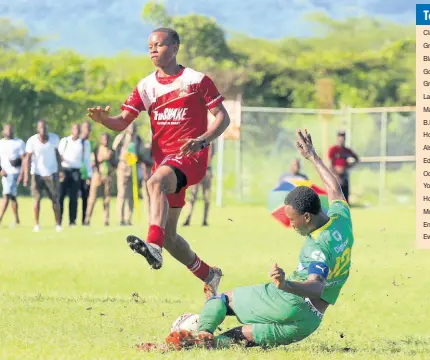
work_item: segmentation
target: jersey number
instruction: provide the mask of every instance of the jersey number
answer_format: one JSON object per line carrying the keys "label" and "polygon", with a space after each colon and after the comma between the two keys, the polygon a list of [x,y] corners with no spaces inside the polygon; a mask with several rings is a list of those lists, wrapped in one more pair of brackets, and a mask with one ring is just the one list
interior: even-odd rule
{"label": "jersey number", "polygon": [[[350,248],[346,248],[342,254],[342,255],[336,258],[336,264],[334,268],[330,273],[327,279],[329,280],[335,277],[338,277],[346,274],[349,270],[350,269],[346,267],[350,264],[351,250]],[[347,268],[346,270],[344,269]]]}

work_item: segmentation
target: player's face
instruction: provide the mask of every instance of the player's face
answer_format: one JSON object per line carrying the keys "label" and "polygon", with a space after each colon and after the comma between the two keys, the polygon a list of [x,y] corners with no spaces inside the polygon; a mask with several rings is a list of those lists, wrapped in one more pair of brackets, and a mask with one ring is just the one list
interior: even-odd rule
{"label": "player's face", "polygon": [[289,218],[291,226],[293,227],[293,229],[301,235],[304,236],[308,235],[309,217],[309,215],[307,214],[302,215],[297,212],[291,205],[286,205],[285,208],[285,213],[288,218]]}
{"label": "player's face", "polygon": [[155,66],[161,68],[165,67],[175,60],[178,49],[178,45],[173,43],[167,34],[160,32],[153,32],[149,38],[149,42],[148,46],[149,48],[149,53],[152,61]]}

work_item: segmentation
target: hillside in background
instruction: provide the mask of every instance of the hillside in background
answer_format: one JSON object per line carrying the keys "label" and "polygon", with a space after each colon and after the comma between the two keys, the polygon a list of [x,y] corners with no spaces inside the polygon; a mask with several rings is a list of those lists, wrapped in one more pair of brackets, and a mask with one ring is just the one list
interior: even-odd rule
{"label": "hillside in background", "polygon": [[[111,55],[123,51],[142,53],[146,51],[147,36],[152,26],[143,24],[140,15],[142,8],[146,1],[140,0],[75,0],[71,1],[59,0],[0,0],[0,16],[21,21],[27,25],[33,34],[40,35],[55,36],[46,44],[49,49],[70,48],[87,55]],[[183,15],[195,13],[213,17],[228,33],[241,32],[253,37],[276,39],[287,36],[295,36],[300,37],[310,35],[313,31],[303,16],[309,12],[322,11],[328,13],[331,17],[340,19],[349,16],[369,15],[394,21],[403,24],[413,24],[416,3],[409,0],[392,0],[389,5],[384,5],[382,0],[245,0],[208,0],[204,2],[197,0],[166,0],[165,3],[172,15]]]}

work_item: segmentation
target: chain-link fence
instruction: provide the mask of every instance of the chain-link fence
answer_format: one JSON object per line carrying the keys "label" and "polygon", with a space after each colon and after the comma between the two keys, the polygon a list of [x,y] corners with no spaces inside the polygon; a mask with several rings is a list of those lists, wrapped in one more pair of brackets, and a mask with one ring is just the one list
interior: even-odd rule
{"label": "chain-link fence", "polygon": [[[415,170],[415,108],[352,109],[330,110],[260,108],[242,107],[241,136],[240,140],[225,140],[221,163],[223,172],[222,196],[218,192],[218,201],[266,205],[269,192],[275,187],[281,175],[290,171],[290,165],[293,160],[299,157],[295,147],[296,128],[307,128],[312,135],[317,151],[327,161],[328,147],[335,144],[337,131],[343,128],[346,132],[347,146],[352,148],[360,158],[360,163],[351,170],[350,180],[351,188],[351,201],[357,204],[370,205],[414,204],[415,192],[414,174]],[[315,183],[321,185],[319,178],[309,163],[301,160],[302,170]]]}

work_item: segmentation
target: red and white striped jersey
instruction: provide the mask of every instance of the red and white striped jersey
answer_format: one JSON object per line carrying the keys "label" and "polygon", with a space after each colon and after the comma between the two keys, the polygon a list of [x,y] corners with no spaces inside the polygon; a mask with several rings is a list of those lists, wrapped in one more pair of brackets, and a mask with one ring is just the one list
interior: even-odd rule
{"label": "red and white striped jersey", "polygon": [[120,109],[132,112],[136,115],[143,111],[147,111],[151,119],[152,141],[152,150],[155,161],[159,162],[168,155],[179,153],[179,149],[184,144],[179,140],[187,138],[196,138],[207,131],[208,123],[208,110],[221,103],[224,99],[211,79],[204,74],[189,68],[183,68],[177,75],[166,77],[159,77],[157,70],[140,81]]}

